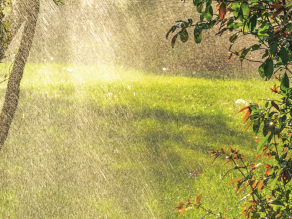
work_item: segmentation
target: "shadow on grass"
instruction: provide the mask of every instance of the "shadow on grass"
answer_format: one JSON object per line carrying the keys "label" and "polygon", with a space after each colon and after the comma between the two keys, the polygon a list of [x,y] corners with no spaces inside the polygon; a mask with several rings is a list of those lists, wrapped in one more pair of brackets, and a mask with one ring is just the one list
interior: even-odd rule
{"label": "shadow on grass", "polygon": [[[32,214],[36,218],[45,218],[58,216],[63,217],[73,214],[77,217],[92,218],[87,216],[117,218],[150,218],[154,215],[159,218],[165,218],[169,207],[163,205],[158,207],[155,203],[164,196],[164,184],[168,179],[172,180],[169,186],[176,186],[177,181],[185,181],[188,166],[185,161],[184,151],[189,149],[196,150],[209,150],[223,145],[241,142],[243,144],[250,142],[251,137],[247,136],[242,142],[242,137],[238,137],[239,131],[230,131],[226,118],[219,114],[214,116],[177,114],[161,109],[151,109],[147,106],[140,108],[128,106],[100,106],[96,103],[87,101],[77,103],[59,98],[50,98],[44,95],[40,95],[28,90],[22,90],[18,109],[6,143],[2,152],[0,168],[5,170],[1,182],[2,191],[18,194],[16,198],[19,201],[6,204],[7,210],[3,212],[1,216],[5,216],[11,211],[18,212],[16,216],[25,218]],[[115,209],[110,205],[115,202]],[[104,209],[97,208],[102,205]]]}

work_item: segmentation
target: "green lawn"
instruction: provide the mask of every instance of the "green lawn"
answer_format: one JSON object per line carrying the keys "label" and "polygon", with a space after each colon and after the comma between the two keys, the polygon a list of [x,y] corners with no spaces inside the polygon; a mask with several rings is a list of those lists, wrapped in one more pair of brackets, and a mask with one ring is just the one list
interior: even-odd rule
{"label": "green lawn", "polygon": [[[230,216],[230,211],[241,196],[234,196],[235,188],[228,185],[234,173],[221,180],[225,171],[220,158],[213,164],[207,151],[230,145],[239,149],[249,158],[255,157],[256,147],[255,135],[249,130],[242,135],[243,126],[240,125],[244,115],[237,112],[246,104],[232,105],[236,100],[243,99],[252,103],[256,102],[263,106],[266,101],[258,100],[276,97],[269,88],[273,86],[276,81],[237,81],[211,80],[183,77],[157,76],[137,71],[93,66],[75,66],[51,64],[29,64],[26,68],[21,88],[21,99],[8,138],[0,156],[0,218],[146,218],[176,218],[176,212],[173,208],[181,201],[185,201],[189,198],[194,200],[197,195],[203,193],[202,202],[214,211],[224,211],[226,216]],[[204,212],[194,209],[185,211],[185,218],[199,218]],[[1,84],[1,104],[3,103],[5,84]],[[188,178],[192,170],[198,174],[194,177]],[[2,64],[2,72],[8,69],[8,65]]]}

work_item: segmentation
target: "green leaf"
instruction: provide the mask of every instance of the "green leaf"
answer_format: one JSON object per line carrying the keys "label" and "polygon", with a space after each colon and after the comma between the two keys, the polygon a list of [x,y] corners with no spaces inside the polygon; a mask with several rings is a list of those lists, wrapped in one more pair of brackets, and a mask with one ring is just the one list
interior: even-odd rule
{"label": "green leaf", "polygon": [[203,5],[204,4],[200,3],[197,5],[197,11],[200,13],[202,13]]}
{"label": "green leaf", "polygon": [[286,92],[287,91],[289,90],[289,79],[286,73],[286,71],[282,78],[281,82],[280,87],[281,90]]}
{"label": "green leaf", "polygon": [[246,49],[244,48],[241,53],[239,58],[240,58],[241,63],[245,57],[250,50],[251,48]]}
{"label": "green leaf", "polygon": [[193,4],[196,6],[198,6],[198,4],[202,3],[202,0],[193,0]]}
{"label": "green leaf", "polygon": [[261,123],[260,124],[260,119],[258,119],[254,121],[253,127],[253,131],[256,133],[258,133]]}
{"label": "green leaf", "polygon": [[258,70],[261,77],[264,78],[265,76],[264,68],[266,63],[265,62],[260,65]]}
{"label": "green leaf", "polygon": [[235,17],[237,18],[240,10],[240,2],[239,1],[235,1],[232,5],[232,11]]}
{"label": "green leaf", "polygon": [[229,39],[230,42],[233,43],[235,42],[238,37],[238,33],[236,33],[232,35]]}
{"label": "green leaf", "polygon": [[170,30],[168,31],[166,35],[166,38],[167,40],[170,32],[174,32],[179,26],[179,24],[172,26]]}
{"label": "green leaf", "polygon": [[200,43],[202,39],[202,28],[203,30],[202,25],[197,25],[194,30],[194,39],[196,43]]}
{"label": "green leaf", "polygon": [[183,43],[187,42],[188,38],[188,33],[186,29],[185,29],[181,31],[180,34],[180,38]]}
{"label": "green leaf", "polygon": [[256,29],[257,21],[257,16],[255,13],[251,19],[250,19],[248,23],[249,27],[249,29],[251,32],[254,31],[255,27]]}
{"label": "green leaf", "polygon": [[213,9],[211,4],[207,4],[206,9],[204,15],[207,21],[211,21],[213,16]]}
{"label": "green leaf", "polygon": [[289,55],[285,47],[282,46],[280,51],[279,54],[280,59],[279,59],[284,65],[288,65],[287,64],[289,60]]}
{"label": "green leaf", "polygon": [[269,204],[278,205],[280,205],[285,206],[285,205],[282,201],[278,200],[272,200],[274,201],[270,201]]}
{"label": "green leaf", "polygon": [[243,18],[246,19],[248,18],[250,11],[249,6],[247,2],[243,2],[240,7],[240,8],[242,12]]}
{"label": "green leaf", "polygon": [[244,25],[242,24],[244,23],[234,23],[234,29],[236,29]]}
{"label": "green leaf", "polygon": [[172,48],[174,47],[176,40],[176,39],[180,33],[182,31],[179,32],[173,37],[171,42]]}
{"label": "green leaf", "polygon": [[258,29],[258,35],[261,36],[259,35],[264,35],[267,31],[269,28],[269,23],[268,22],[264,22]]}
{"label": "green leaf", "polygon": [[278,181],[278,178],[274,178],[276,179],[272,179],[274,180],[272,181],[270,186],[271,190],[275,190],[273,189],[275,188]]}
{"label": "green leaf", "polygon": [[274,70],[273,59],[269,57],[270,58],[266,59],[265,63],[266,63],[264,67],[264,71],[265,75],[269,80],[273,74]]}
{"label": "green leaf", "polygon": [[254,51],[260,48],[261,46],[261,44],[253,44],[255,45],[251,46],[252,51]]}
{"label": "green leaf", "polygon": [[232,217],[235,218],[236,218],[237,214],[237,207],[238,209],[237,204],[232,210]]}
{"label": "green leaf", "polygon": [[213,20],[207,23],[206,22],[203,29],[210,29],[211,28],[216,24],[216,20]]}
{"label": "green leaf", "polygon": [[261,151],[265,144],[268,140],[271,134],[266,135],[265,137],[261,139],[257,146],[257,153],[259,153]]}
{"label": "green leaf", "polygon": [[203,22],[204,20],[204,12],[202,12],[200,16],[200,21]]}
{"label": "green leaf", "polygon": [[248,32],[249,28],[247,24],[244,24],[242,27],[242,31],[245,36]]}
{"label": "green leaf", "polygon": [[275,54],[277,50],[278,42],[274,42],[270,47],[270,52],[273,56]]}

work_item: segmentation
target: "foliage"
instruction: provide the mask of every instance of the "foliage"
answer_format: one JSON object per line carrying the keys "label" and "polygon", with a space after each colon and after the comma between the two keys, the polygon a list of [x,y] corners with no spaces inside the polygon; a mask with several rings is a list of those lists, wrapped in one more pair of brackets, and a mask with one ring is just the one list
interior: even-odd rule
{"label": "foliage", "polygon": [[11,1],[7,0],[0,0],[0,60],[2,60],[5,56],[5,52],[7,49],[7,43],[11,41],[12,37],[11,33],[9,30],[9,22],[4,20],[6,8],[11,6]]}
{"label": "foliage", "polygon": [[56,5],[59,5],[64,4],[63,0],[53,0]]}
{"label": "foliage", "polygon": [[[247,110],[242,123],[248,122],[243,131],[244,132],[252,125],[254,133],[258,133],[261,127],[264,137],[258,141],[257,150],[258,155],[252,160],[248,161],[244,160],[244,156],[238,150],[230,147],[230,153],[227,153],[225,149],[209,151],[215,159],[220,156],[225,156],[228,161],[224,164],[231,163],[235,166],[227,171],[226,175],[233,170],[237,170],[241,175],[232,179],[229,184],[231,185],[236,183],[236,190],[239,194],[244,191],[247,192],[237,203],[232,212],[234,218],[237,214],[237,209],[241,202],[245,202],[242,215],[248,218],[292,218],[291,199],[291,193],[292,189],[291,176],[292,162],[291,158],[292,140],[292,106],[292,89],[289,85],[289,79],[287,73],[292,73],[289,67],[292,61],[292,39],[291,35],[292,27],[291,17],[292,11],[292,5],[284,1],[273,0],[231,1],[217,1],[217,12],[213,15],[212,1],[194,0],[193,2],[201,16],[200,21],[193,25],[192,19],[188,19],[188,22],[180,20],[169,31],[166,37],[180,27],[181,29],[172,39],[171,43],[173,47],[179,34],[183,43],[187,41],[187,28],[194,27],[194,39],[196,43],[200,43],[202,39],[202,30],[211,28],[219,24],[219,31],[216,35],[220,36],[226,31],[236,31],[229,39],[231,44],[229,48],[229,56],[226,61],[229,61],[233,55],[239,56],[240,61],[247,60],[253,62],[261,62],[259,69],[259,73],[262,78],[270,79],[274,75],[280,82],[280,86],[273,85],[272,92],[277,93],[283,97],[279,100],[268,100],[265,105],[265,108],[260,108],[258,104],[251,104],[238,111],[241,112]],[[258,39],[258,43],[235,51],[231,51],[233,45],[238,38],[247,35],[253,35]],[[246,58],[247,54],[252,51],[263,51],[263,62],[251,60]],[[177,212],[182,214],[186,206],[181,202]],[[285,70],[284,75],[275,76],[276,72]],[[266,164],[258,163],[257,159],[262,159]],[[201,205],[196,204],[194,208],[202,208]],[[208,210],[206,214],[214,214],[212,211]],[[224,218],[220,212],[217,217]],[[268,162],[262,157],[268,156]],[[190,206],[191,200],[187,204]]]}

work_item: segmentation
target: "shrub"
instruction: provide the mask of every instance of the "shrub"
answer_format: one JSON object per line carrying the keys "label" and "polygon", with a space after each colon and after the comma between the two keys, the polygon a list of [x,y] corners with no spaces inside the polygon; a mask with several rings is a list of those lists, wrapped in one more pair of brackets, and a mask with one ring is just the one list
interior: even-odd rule
{"label": "shrub", "polygon": [[[246,111],[242,124],[247,123],[243,131],[244,132],[251,126],[256,134],[261,130],[264,137],[258,141],[257,154],[253,160],[246,161],[243,155],[239,151],[231,147],[229,153],[225,149],[209,151],[214,159],[220,156],[225,156],[228,161],[224,164],[231,163],[234,167],[226,172],[225,176],[232,171],[238,171],[240,176],[233,178],[229,184],[235,184],[238,193],[248,190],[233,208],[232,215],[236,217],[238,207],[245,200],[246,205],[242,206],[243,210],[242,215],[247,218],[292,218],[291,192],[292,188],[291,178],[292,174],[292,161],[291,157],[292,143],[292,88],[290,88],[288,74],[292,73],[289,68],[292,63],[292,39],[291,35],[292,27],[291,17],[292,11],[292,4],[283,0],[251,0],[217,1],[217,12],[213,14],[212,0],[194,0],[193,2],[200,14],[200,21],[194,24],[192,18],[187,21],[180,20],[168,31],[166,38],[178,29],[180,30],[172,37],[171,44],[173,48],[179,35],[182,42],[186,42],[189,38],[188,30],[194,27],[194,39],[196,43],[200,43],[202,39],[202,31],[219,25],[219,30],[216,35],[222,36],[226,31],[234,32],[229,39],[230,43],[228,62],[234,55],[238,56],[241,62],[244,60],[261,63],[258,70],[261,77],[268,80],[273,76],[279,80],[279,86],[275,85],[271,90],[282,97],[277,100],[268,100],[262,109],[255,103],[242,108],[239,112]],[[186,207],[202,208],[206,211],[206,215],[212,214],[219,218],[224,218],[221,213],[215,213],[203,207],[201,201],[202,193],[196,199],[194,204],[190,199],[186,205],[183,201],[176,207],[177,213],[182,215]],[[247,35],[254,35],[258,40],[257,44],[247,46],[238,50],[232,50],[233,46],[238,39]],[[257,52],[262,55],[261,60],[254,60],[246,57],[252,52]],[[268,158],[268,163],[260,164],[257,160],[265,156]],[[280,72],[285,74],[275,75]],[[262,164],[263,168],[259,168]]]}

